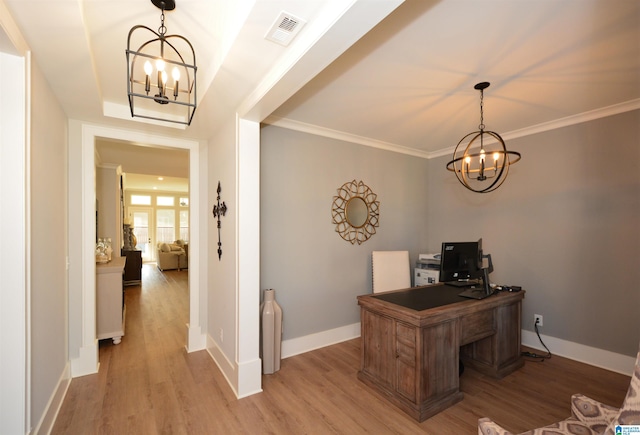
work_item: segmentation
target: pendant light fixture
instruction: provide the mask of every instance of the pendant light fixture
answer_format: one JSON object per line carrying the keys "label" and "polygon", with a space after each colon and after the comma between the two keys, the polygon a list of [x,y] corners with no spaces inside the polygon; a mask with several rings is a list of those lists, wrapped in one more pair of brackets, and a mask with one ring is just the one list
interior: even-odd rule
{"label": "pendant light fixture", "polygon": [[127,60],[127,87],[131,116],[181,124],[190,125],[196,108],[197,97],[195,52],[189,40],[180,35],[166,35],[165,18],[165,11],[175,10],[175,0],[150,0],[153,4],[161,10],[161,22],[157,32],[144,25],[136,25],[129,31],[126,54]]}
{"label": "pendant light fixture", "polygon": [[447,163],[447,169],[454,172],[460,183],[473,192],[484,193],[490,192],[498,188],[506,179],[510,165],[514,164],[521,159],[521,153],[507,150],[504,140],[498,133],[491,131],[485,131],[483,115],[483,98],[484,90],[490,86],[490,82],[482,82],[475,85],[473,89],[480,90],[480,119],[479,130],[468,134],[463,137],[455,148],[452,160]]}

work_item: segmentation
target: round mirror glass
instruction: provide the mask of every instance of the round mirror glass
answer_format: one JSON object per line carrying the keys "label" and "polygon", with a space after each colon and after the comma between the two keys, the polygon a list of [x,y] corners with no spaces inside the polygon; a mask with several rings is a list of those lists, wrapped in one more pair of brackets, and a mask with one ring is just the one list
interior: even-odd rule
{"label": "round mirror glass", "polygon": [[362,197],[357,196],[349,199],[346,205],[345,212],[347,222],[354,228],[359,228],[363,226],[366,222],[368,217],[368,208],[366,203]]}

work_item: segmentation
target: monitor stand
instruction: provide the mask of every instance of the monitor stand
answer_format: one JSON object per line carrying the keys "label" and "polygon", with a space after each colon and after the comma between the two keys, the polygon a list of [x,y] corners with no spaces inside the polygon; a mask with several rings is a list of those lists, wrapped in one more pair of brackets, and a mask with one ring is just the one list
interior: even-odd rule
{"label": "monitor stand", "polygon": [[458,294],[458,296],[474,299],[483,299],[494,294],[493,290],[490,286],[489,277],[489,268],[483,268],[483,278],[477,287],[472,287]]}
{"label": "monitor stand", "polygon": [[486,298],[486,297],[491,296],[492,293],[487,293],[484,287],[474,287],[467,289],[457,295],[459,296],[472,299],[476,299],[478,300]]}
{"label": "monitor stand", "polygon": [[446,285],[456,287],[469,287],[474,286],[479,284],[478,280],[459,280],[457,281],[451,281],[445,282]]}

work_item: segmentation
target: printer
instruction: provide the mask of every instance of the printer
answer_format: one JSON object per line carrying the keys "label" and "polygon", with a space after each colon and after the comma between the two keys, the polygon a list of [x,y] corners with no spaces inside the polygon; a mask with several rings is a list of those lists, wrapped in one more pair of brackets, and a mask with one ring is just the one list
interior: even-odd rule
{"label": "printer", "polygon": [[441,253],[437,253],[433,254],[419,254],[418,260],[416,262],[416,266],[414,269],[414,286],[421,286],[437,284],[439,281],[439,276],[441,257]]}

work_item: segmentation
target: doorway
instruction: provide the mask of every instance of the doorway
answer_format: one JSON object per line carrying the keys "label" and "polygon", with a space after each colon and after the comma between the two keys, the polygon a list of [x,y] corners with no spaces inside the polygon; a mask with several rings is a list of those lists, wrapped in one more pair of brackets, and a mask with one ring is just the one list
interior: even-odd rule
{"label": "doorway", "polygon": [[79,268],[70,269],[69,278],[72,285],[70,297],[70,318],[79,320],[76,328],[70,328],[69,344],[71,354],[76,353],[71,362],[72,377],[96,373],[98,368],[98,348],[96,340],[95,285],[95,167],[96,163],[94,147],[97,139],[104,138],[141,144],[156,147],[189,149],[190,207],[189,219],[191,232],[189,266],[189,322],[186,326],[186,347],[189,352],[205,349],[206,345],[206,310],[200,313],[200,299],[204,300],[206,289],[206,274],[201,275],[200,264],[206,264],[207,249],[200,249],[200,240],[207,240],[207,226],[200,223],[200,204],[206,204],[206,192],[202,190],[199,181],[201,170],[201,147],[198,141],[83,123],[76,121],[69,121],[70,149],[72,162],[77,163],[82,170],[70,170],[71,177],[70,184],[78,186],[78,189],[70,192],[70,205],[79,204],[79,210],[70,209],[69,220],[70,227],[80,229],[81,233],[77,251],[73,245],[70,249],[70,264],[77,264]]}

